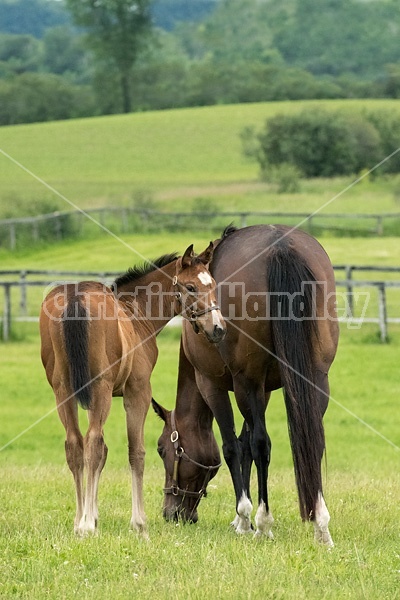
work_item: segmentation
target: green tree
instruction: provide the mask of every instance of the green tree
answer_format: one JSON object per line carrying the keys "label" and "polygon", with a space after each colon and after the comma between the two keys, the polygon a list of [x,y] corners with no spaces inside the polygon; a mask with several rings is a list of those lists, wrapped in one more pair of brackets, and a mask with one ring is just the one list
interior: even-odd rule
{"label": "green tree", "polygon": [[42,59],[41,54],[41,45],[40,41],[30,35],[0,34],[0,61],[7,64],[9,71],[15,74],[20,74],[29,71],[38,71]]}
{"label": "green tree", "polygon": [[87,31],[87,42],[99,60],[111,60],[118,72],[121,89],[123,108],[123,112],[130,112],[132,107],[132,95],[130,83],[132,70],[145,41],[151,30],[150,0],[67,0],[67,5],[77,25],[82,26]]}
{"label": "green tree", "polygon": [[47,29],[43,38],[43,64],[44,70],[55,74],[62,75],[67,74],[74,81],[87,83],[90,77],[87,65],[88,59],[86,50],[83,46],[82,40],[82,36],[78,35],[68,26],[60,26]]}

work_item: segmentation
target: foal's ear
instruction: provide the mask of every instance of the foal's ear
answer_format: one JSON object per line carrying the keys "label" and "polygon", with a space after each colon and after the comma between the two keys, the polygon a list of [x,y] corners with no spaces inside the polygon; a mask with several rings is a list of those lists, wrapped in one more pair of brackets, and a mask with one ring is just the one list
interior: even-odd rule
{"label": "foal's ear", "polygon": [[186,250],[181,259],[181,265],[182,269],[191,266],[192,262],[193,259],[195,255],[193,249],[193,244],[191,244]]}
{"label": "foal's ear", "polygon": [[202,264],[207,265],[211,262],[213,256],[214,246],[212,240],[209,245],[197,258]]}
{"label": "foal's ear", "polygon": [[165,423],[166,421],[166,416],[168,411],[165,409],[160,405],[152,398],[151,402],[154,410],[158,417],[160,417]]}

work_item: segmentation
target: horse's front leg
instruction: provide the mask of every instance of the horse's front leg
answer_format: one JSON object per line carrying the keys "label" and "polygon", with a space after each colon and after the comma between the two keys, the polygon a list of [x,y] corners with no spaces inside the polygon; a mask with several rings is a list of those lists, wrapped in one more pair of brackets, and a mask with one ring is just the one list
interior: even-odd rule
{"label": "horse's front leg", "polygon": [[124,407],[126,412],[128,443],[129,461],[131,470],[132,482],[132,514],[130,524],[131,528],[147,539],[148,537],[146,525],[146,518],[144,510],[143,493],[143,481],[145,456],[144,437],[144,424],[151,400],[151,390],[149,382],[139,388],[135,381],[135,385],[127,388],[124,394]]}
{"label": "horse's front leg", "polygon": [[250,428],[244,420],[241,432],[238,439],[240,444],[241,456],[241,465],[244,488],[246,491],[248,497],[251,501],[250,486],[250,482],[251,470],[253,459],[251,451],[250,434]]}
{"label": "horse's front leg", "polygon": [[245,417],[250,432],[242,431],[246,444],[250,446],[242,460],[242,467],[248,480],[250,476],[249,465],[253,459],[257,469],[258,491],[258,508],[255,516],[256,536],[266,536],[273,539],[271,528],[274,520],[269,509],[267,484],[271,450],[271,442],[266,429],[265,420],[265,409],[270,395],[265,395],[263,388],[243,377],[234,379],[234,389],[237,402]]}
{"label": "horse's front leg", "polygon": [[196,372],[196,381],[199,389],[203,397],[211,409],[219,427],[223,443],[222,449],[224,457],[230,471],[235,493],[236,501],[236,516],[232,524],[238,534],[248,533],[252,531],[251,524],[251,520],[252,504],[248,494],[248,489],[243,480],[241,466],[241,451],[240,444],[235,432],[234,416],[228,393],[218,389],[202,375]]}

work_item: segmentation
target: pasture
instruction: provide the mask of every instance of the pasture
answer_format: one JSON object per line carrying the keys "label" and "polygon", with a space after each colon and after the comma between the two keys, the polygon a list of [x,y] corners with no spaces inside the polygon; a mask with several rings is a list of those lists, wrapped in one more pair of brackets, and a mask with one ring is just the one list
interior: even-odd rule
{"label": "pasture", "polygon": [[[17,324],[12,342],[0,345],[1,404],[0,411],[0,598],[97,598],[208,599],[388,599],[400,598],[400,477],[399,380],[400,328],[390,327],[390,344],[379,344],[376,325],[364,325],[357,331],[342,326],[338,354],[331,370],[331,400],[325,420],[327,443],[324,483],[335,548],[330,552],[313,544],[313,527],[300,522],[282,394],[275,391],[266,415],[272,443],[270,478],[271,509],[275,519],[275,542],[236,536],[228,525],[234,516],[234,493],[225,464],[209,487],[209,497],[200,503],[198,525],[164,524],[161,513],[164,471],[155,446],[163,424],[149,411],[145,431],[147,451],[144,490],[150,542],[144,542],[128,531],[131,499],[124,412],[121,400],[116,397],[105,431],[109,453],[99,490],[100,520],[98,537],[78,539],[73,535],[74,491],[72,477],[65,463],[64,431],[54,409],[55,401],[40,361],[38,327],[32,324]],[[241,156],[239,132],[245,125],[261,126],[265,118],[278,112],[300,110],[306,102],[211,107],[2,128],[2,149],[68,199],[84,208],[109,204],[129,204],[136,193],[147,192],[164,209],[191,210],[198,198],[209,198],[221,209],[312,211],[333,198],[352,182],[348,179],[304,182],[300,194],[278,194],[266,184],[257,183],[257,167]],[[122,244],[102,233],[93,239],[22,248],[13,253],[0,248],[1,269],[79,269],[125,271],[129,266],[164,253],[184,250],[191,241],[199,251],[216,235],[198,231],[194,234],[122,235]],[[400,265],[400,239],[333,238],[326,234],[320,239],[335,264]],[[5,200],[1,213],[44,200],[64,211],[68,204],[4,155],[0,156],[0,182]],[[363,212],[398,211],[397,179],[376,179],[356,185],[323,210],[335,212]],[[175,396],[179,330],[165,330],[159,337],[160,356],[152,378],[153,396],[163,405],[172,409]],[[398,108],[396,101],[317,102],[336,109],[348,106],[357,111],[365,107]],[[28,313],[37,315],[43,291],[29,290]],[[398,300],[391,296],[391,309],[398,309]],[[14,315],[18,298],[13,290]]]}
{"label": "pasture", "polygon": [[[111,205],[129,205],[138,194],[150,194],[161,208],[179,210],[192,210],[198,198],[207,198],[222,210],[242,210],[313,211],[342,191],[355,178],[305,181],[299,194],[278,194],[272,185],[258,183],[258,166],[242,155],[239,134],[245,126],[262,127],[266,119],[278,113],[299,111],[310,106],[325,107],[335,111],[345,109],[356,112],[375,109],[398,110],[398,102],[394,100],[343,100],[339,101],[314,101],[280,102],[219,106],[119,115],[106,117],[15,126],[1,128],[1,149],[20,164],[22,168],[4,155],[0,156],[0,184],[5,202],[0,215],[24,216],[23,208],[37,202],[47,203],[54,210],[67,210],[67,203],[42,185],[41,179],[72,202],[83,208]],[[370,181],[365,180],[325,207],[324,212],[398,212],[398,179],[392,178],[388,180]]]}
{"label": "pasture", "polygon": [[[145,502],[150,538],[147,544],[128,531],[130,512],[130,476],[128,466],[124,411],[120,399],[116,398],[105,430],[109,454],[99,489],[100,529],[98,537],[79,540],[73,534],[74,499],[73,482],[64,457],[64,431],[54,410],[54,399],[40,362],[37,325],[19,325],[18,340],[1,346],[1,419],[0,456],[1,473],[0,502],[0,598],[125,598],[133,594],[145,598],[285,598],[388,598],[400,598],[399,467],[399,437],[398,419],[400,334],[395,328],[389,345],[378,344],[375,327],[366,325],[356,332],[343,327],[338,354],[331,370],[331,401],[326,415],[327,457],[324,473],[325,494],[331,515],[331,532],[336,545],[332,552],[314,545],[312,527],[300,522],[282,395],[275,391],[266,416],[273,445],[270,478],[271,508],[275,518],[275,542],[236,536],[228,525],[234,515],[234,497],[227,467],[223,466],[209,488],[209,497],[200,504],[198,525],[188,526],[163,523],[161,512],[164,469],[155,449],[162,423],[150,411],[146,423]],[[83,268],[123,270],[141,260],[120,244],[106,238],[100,241],[70,243],[13,254],[2,251],[3,267]],[[352,240],[328,238],[322,240],[334,262],[345,262],[350,255],[353,263],[400,264],[399,247],[397,239]],[[167,330],[159,338],[160,357],[152,378],[153,394],[157,401],[170,408],[174,405],[179,331]],[[181,250],[192,240],[199,249],[210,240],[202,234],[124,237],[140,254],[153,257],[166,251]],[[31,305],[41,301],[32,296]]]}
{"label": "pasture", "polygon": [[[156,451],[156,441],[161,430],[160,420],[150,411],[146,424],[145,504],[151,541],[146,543],[128,531],[130,512],[130,477],[128,467],[124,413],[120,399],[115,399],[105,432],[110,454],[100,484],[100,533],[96,538],[76,539],[73,533],[74,500],[73,481],[64,459],[64,432],[54,409],[54,400],[40,363],[38,335],[33,330],[29,341],[9,343],[2,351],[1,447],[25,430],[24,434],[0,452],[1,473],[0,562],[0,598],[125,598],[133,594],[143,598],[310,598],[400,598],[399,516],[400,482],[399,478],[398,379],[399,335],[388,346],[355,339],[352,332],[343,330],[337,359],[332,368],[332,399],[325,420],[327,440],[327,463],[324,475],[325,492],[331,516],[331,529],[336,545],[332,552],[314,545],[312,527],[300,522],[281,392],[275,392],[267,416],[273,447],[270,474],[271,506],[275,519],[275,542],[236,536],[228,527],[234,511],[234,497],[226,465],[211,483],[209,497],[200,505],[198,525],[187,526],[164,523],[161,515],[163,468]],[[160,358],[152,380],[154,397],[169,408],[173,407],[179,332],[168,330],[159,337]],[[363,421],[378,431],[386,440],[364,425]]]}

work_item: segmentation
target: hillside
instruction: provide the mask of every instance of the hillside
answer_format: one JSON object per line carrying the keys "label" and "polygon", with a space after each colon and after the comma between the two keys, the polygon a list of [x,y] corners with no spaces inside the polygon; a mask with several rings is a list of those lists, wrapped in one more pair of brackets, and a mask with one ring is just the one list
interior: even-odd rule
{"label": "hillside", "polygon": [[[0,162],[1,216],[12,216],[17,206],[19,216],[26,213],[32,203],[46,200],[53,211],[69,209],[67,199],[81,207],[129,204],[136,192],[144,190],[154,195],[164,208],[191,208],[196,198],[207,197],[226,209],[298,210],[312,210],[343,190],[352,180],[305,182],[301,194],[277,195],[275,190],[257,182],[258,170],[256,165],[242,156],[239,133],[247,125],[262,126],[266,118],[279,112],[297,111],[307,106],[321,105],[336,110],[346,107],[353,111],[382,107],[392,110],[400,110],[396,100],[345,100],[341,101],[311,101],[233,105],[152,112],[8,127],[0,128],[2,156]],[[338,199],[327,210],[334,212],[367,212],[398,211],[391,184],[384,181],[358,186]],[[65,198],[60,199],[54,190]]]}

